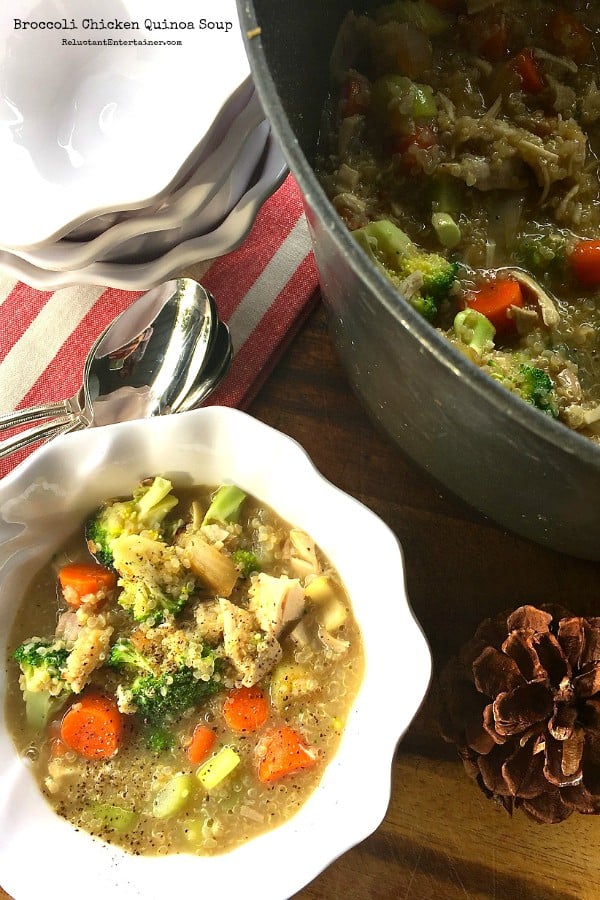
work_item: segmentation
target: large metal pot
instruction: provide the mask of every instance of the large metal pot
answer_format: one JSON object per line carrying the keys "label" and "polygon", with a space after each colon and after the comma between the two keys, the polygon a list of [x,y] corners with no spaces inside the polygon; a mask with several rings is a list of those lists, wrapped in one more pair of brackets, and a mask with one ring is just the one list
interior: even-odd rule
{"label": "large metal pot", "polygon": [[302,191],[332,335],[352,385],[374,418],[415,462],[474,507],[516,533],[557,550],[587,559],[600,560],[600,447],[526,405],[496,384],[453,348],[397,295],[356,246],[316,179],[313,168],[322,111],[328,87],[329,56],[338,27],[349,8],[361,12],[377,3],[324,0],[237,0],[243,28],[249,34],[247,48],[255,81],[267,114]]}

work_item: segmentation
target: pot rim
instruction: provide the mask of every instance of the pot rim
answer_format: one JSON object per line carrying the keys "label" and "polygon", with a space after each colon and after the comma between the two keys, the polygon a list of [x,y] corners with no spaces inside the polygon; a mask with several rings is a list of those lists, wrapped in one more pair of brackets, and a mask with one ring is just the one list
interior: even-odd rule
{"label": "pot rim", "polygon": [[476,393],[503,415],[517,422],[522,429],[534,434],[563,453],[583,459],[588,465],[600,468],[600,447],[590,439],[577,433],[561,422],[528,407],[526,403],[488,376],[454,347],[413,309],[407,301],[399,295],[369,261],[365,253],[356,253],[356,246],[319,182],[291,126],[280,99],[264,53],[259,24],[254,9],[253,0],[237,0],[238,11],[256,90],[292,173],[298,182],[305,200],[315,210],[321,221],[326,221],[333,239],[360,278],[383,305],[388,313],[417,338],[419,342],[444,367],[469,380]]}

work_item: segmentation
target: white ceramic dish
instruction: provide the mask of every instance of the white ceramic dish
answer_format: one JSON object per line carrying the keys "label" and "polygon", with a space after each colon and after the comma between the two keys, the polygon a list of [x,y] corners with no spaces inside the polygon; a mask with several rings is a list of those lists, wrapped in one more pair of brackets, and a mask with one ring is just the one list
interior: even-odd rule
{"label": "white ceramic dish", "polygon": [[264,160],[254,182],[248,189],[222,223],[213,230],[185,241],[170,248],[159,258],[143,263],[98,262],[81,269],[59,272],[44,269],[28,262],[8,251],[0,251],[0,267],[13,276],[40,290],[54,290],[76,284],[100,285],[128,290],[146,290],[174,276],[179,275],[184,267],[201,261],[215,258],[233,250],[245,239],[253,224],[260,207],[282,182],[287,175],[288,167],[276,140],[270,135],[265,149]]}
{"label": "white ceramic dish", "polygon": [[246,191],[255,183],[256,170],[264,153],[270,132],[269,122],[262,121],[247,138],[242,151],[228,178],[222,184],[212,198],[197,211],[183,219],[177,227],[140,235],[136,238],[119,245],[112,251],[106,254],[102,261],[133,265],[158,258],[166,253],[172,247],[205,234],[216,228],[237,205]]}
{"label": "white ceramic dish", "polygon": [[[383,819],[389,802],[391,764],[397,742],[410,723],[427,690],[431,663],[428,647],[406,601],[402,555],[394,534],[372,512],[325,480],[296,442],[239,411],[215,407],[173,416],[136,421],[70,434],[44,447],[0,482],[0,599],[3,621],[10,624],[32,572],[43,564],[77,524],[105,497],[128,493],[141,477],[160,472],[180,485],[230,480],[262,499],[288,520],[310,533],[337,568],[349,592],[363,635],[366,657],[365,676],[336,755],[327,768],[319,786],[299,812],[284,825],[225,855],[211,858],[182,855],[160,858],[136,858],[74,829],[54,814],[43,798],[5,730],[0,730],[0,870],[3,887],[18,900],[35,900],[47,893],[49,873],[56,872],[56,854],[68,862],[72,877],[61,878],[61,900],[80,900],[84,878],[86,899],[161,900],[172,895],[173,885],[200,885],[202,896],[242,896],[248,900],[283,900],[298,891],[337,857],[373,832]],[[0,633],[0,653],[5,659],[8,627]],[[5,693],[5,666],[0,664],[0,699]],[[395,702],[382,701],[388,687]],[[365,786],[365,760],[370,774]],[[35,847],[35,865],[30,864]]]}
{"label": "white ceramic dish", "polygon": [[[167,20],[192,24],[193,28],[148,30],[143,23],[165,21],[164,0],[96,0],[64,20],[78,24],[76,30],[16,28],[13,21],[57,22],[65,16],[63,5],[53,0],[6,0],[0,13],[0,154],[3,164],[0,170],[0,245],[10,248],[30,248],[61,235],[95,214],[149,205],[151,197],[158,200],[185,172],[190,156],[198,151],[224,103],[250,73],[234,0],[203,0],[201,7],[193,0],[171,0]],[[138,30],[85,29],[83,21],[107,22],[137,22]],[[136,46],[104,47],[102,40],[138,40]],[[62,40],[96,41],[101,45],[63,46]],[[225,27],[200,29],[201,20]]]}
{"label": "white ceramic dish", "polygon": [[[254,95],[254,87],[252,77],[248,76],[224,104],[206,138],[188,160],[189,170],[185,166],[181,173],[181,180],[173,187],[173,191],[178,190],[195,170],[223,141],[233,122],[242,112]],[[116,211],[87,219],[64,235],[64,240],[89,241],[96,237],[115,224],[139,213],[145,209],[155,210],[161,206],[152,201],[150,206],[128,211]],[[46,247],[45,243],[40,247]]]}
{"label": "white ceramic dish", "polygon": [[[220,190],[234,168],[240,165],[246,176],[246,184],[257,162],[248,170],[243,157],[247,139],[265,118],[257,95],[253,94],[247,106],[231,124],[223,140],[205,161],[195,169],[178,189],[168,195],[157,209],[146,208],[116,223],[91,240],[78,242],[63,239],[29,250],[15,251],[15,255],[36,266],[56,271],[66,271],[82,268],[115,254],[122,246],[127,247],[129,242],[143,236],[163,232],[163,247],[168,248],[179,242],[172,230],[199,214]],[[132,249],[125,249],[123,254],[132,256]]]}

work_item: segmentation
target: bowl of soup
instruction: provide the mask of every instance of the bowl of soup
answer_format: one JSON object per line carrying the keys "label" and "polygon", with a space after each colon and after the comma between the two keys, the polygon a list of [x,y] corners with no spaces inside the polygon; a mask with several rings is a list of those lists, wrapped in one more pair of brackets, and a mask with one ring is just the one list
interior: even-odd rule
{"label": "bowl of soup", "polygon": [[419,0],[314,3],[285,15],[272,0],[250,0],[237,4],[247,32],[247,48],[262,101],[302,189],[331,332],[351,382],[371,415],[419,466],[499,524],[554,549],[589,559],[600,559],[597,538],[600,488],[598,338],[600,283],[598,229],[598,10],[583,1],[565,6],[551,0],[524,5],[508,0],[435,3]]}
{"label": "bowl of soup", "polygon": [[333,860],[379,826],[389,802],[391,762],[397,743],[423,700],[430,674],[430,652],[406,598],[401,550],[394,535],[376,515],[321,477],[297,443],[237,410],[212,408],[174,416],[119,424],[68,435],[39,450],[0,484],[0,593],[3,614],[1,687],[4,726],[0,734],[0,766],[5,786],[0,803],[0,864],[3,888],[16,899],[36,895],[54,871],[65,898],[108,896],[160,898],[176,883],[273,900],[294,894]]}

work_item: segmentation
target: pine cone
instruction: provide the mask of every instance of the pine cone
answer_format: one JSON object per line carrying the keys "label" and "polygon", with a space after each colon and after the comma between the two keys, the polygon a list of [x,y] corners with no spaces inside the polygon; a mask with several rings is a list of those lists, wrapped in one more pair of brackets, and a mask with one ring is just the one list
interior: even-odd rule
{"label": "pine cone", "polygon": [[488,796],[497,799],[510,812],[519,807],[539,822],[556,824],[575,811],[590,814],[600,813],[600,618],[581,618],[559,608],[523,606],[513,612],[482,622],[475,635],[443,672],[440,683],[442,704],[441,723],[443,738],[456,744],[466,769]]}

